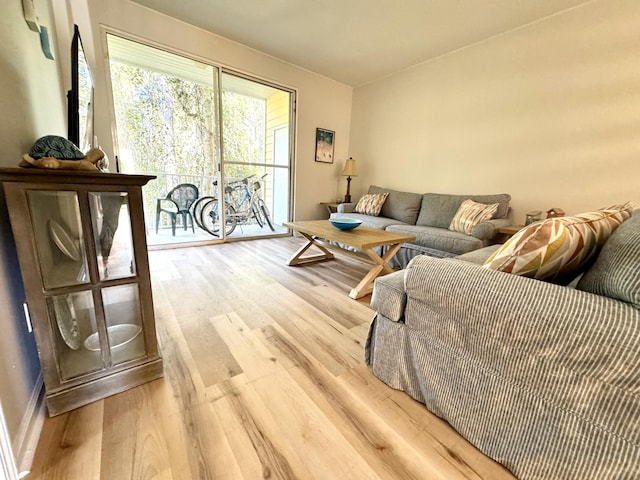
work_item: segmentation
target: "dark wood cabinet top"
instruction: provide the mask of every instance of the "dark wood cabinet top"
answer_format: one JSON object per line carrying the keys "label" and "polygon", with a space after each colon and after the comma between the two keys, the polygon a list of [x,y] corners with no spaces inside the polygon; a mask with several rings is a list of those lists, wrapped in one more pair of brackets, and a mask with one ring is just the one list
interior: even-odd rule
{"label": "dark wood cabinet top", "polygon": [[117,173],[110,173],[66,170],[25,168],[0,168],[0,182],[53,183],[60,184],[60,183],[104,185],[142,186],[156,177],[152,175],[136,175]]}

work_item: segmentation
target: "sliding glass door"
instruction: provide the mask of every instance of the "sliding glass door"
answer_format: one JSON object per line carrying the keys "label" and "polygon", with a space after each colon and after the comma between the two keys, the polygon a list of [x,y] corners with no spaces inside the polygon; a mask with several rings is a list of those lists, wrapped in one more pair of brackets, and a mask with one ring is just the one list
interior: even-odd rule
{"label": "sliding glass door", "polygon": [[289,219],[291,199],[291,145],[293,92],[225,71],[211,65],[112,35],[107,33],[119,172],[157,175],[144,191],[146,227],[149,245],[209,242],[287,233],[281,224]]}
{"label": "sliding glass door", "polygon": [[233,192],[229,200],[234,209],[227,214],[236,218],[238,229],[230,233],[230,237],[273,235],[275,233],[288,233],[281,223],[289,220],[290,190],[290,151],[289,128],[291,112],[291,93],[284,90],[226,72],[221,75],[222,98],[223,166],[226,193]]}

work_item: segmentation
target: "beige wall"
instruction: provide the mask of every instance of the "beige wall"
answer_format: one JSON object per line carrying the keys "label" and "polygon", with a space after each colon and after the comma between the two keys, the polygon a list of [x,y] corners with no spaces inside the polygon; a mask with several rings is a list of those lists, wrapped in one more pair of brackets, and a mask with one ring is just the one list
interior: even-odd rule
{"label": "beige wall", "polygon": [[[317,202],[334,199],[341,163],[321,164],[314,162],[315,127],[329,128],[336,131],[336,157],[342,159],[347,156],[350,125],[352,87],[330,80],[184,23],[178,21],[126,0],[53,0],[55,5],[59,4],[61,13],[70,4],[70,17],[79,25],[92,69],[96,77],[96,128],[100,144],[113,159],[109,114],[109,101],[106,95],[106,78],[101,25],[123,32],[171,49],[178,53],[182,52],[217,65],[225,66],[297,90],[297,149],[295,169],[295,217],[299,219],[320,218],[325,211]],[[86,21],[90,16],[91,24]]]}
{"label": "beige wall", "polygon": [[419,192],[478,193],[508,192],[512,195],[516,221],[522,223],[526,211],[561,207],[570,214],[628,200],[640,202],[640,134],[640,3],[634,0],[597,1],[466,48],[354,90],[351,153],[357,159],[360,175],[352,184],[359,193],[371,183]]}
{"label": "beige wall", "polygon": [[[59,78],[57,62],[45,59],[40,48],[39,36],[30,30],[23,18],[21,2],[12,1],[0,3],[0,110],[2,114],[0,121],[0,141],[3,151],[0,161],[0,167],[16,167],[22,154],[28,152],[37,138],[47,134],[57,134],[66,136],[65,99]],[[22,303],[25,299],[15,249],[3,196],[0,196],[0,321],[2,332],[0,336],[0,399],[10,435],[14,443],[31,395],[37,388],[36,383],[40,369],[33,335],[27,331],[22,310]],[[35,5],[42,24],[52,28],[49,0],[36,0]],[[56,58],[63,62],[68,56],[56,54]],[[51,43],[55,46],[55,39],[52,34]]]}

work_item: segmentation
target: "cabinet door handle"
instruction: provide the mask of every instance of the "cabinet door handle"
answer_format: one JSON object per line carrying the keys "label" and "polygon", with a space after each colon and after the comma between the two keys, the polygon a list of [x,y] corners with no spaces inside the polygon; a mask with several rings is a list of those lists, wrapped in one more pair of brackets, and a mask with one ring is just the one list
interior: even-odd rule
{"label": "cabinet door handle", "polygon": [[28,305],[26,302],[23,302],[23,308],[26,322],[28,330],[31,334],[32,330],[32,326]]}

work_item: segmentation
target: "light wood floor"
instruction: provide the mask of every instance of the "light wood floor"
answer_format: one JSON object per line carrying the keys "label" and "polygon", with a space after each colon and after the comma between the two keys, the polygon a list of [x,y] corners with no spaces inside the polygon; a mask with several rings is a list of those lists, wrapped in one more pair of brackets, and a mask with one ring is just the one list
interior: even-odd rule
{"label": "light wood floor", "polygon": [[446,424],[402,392],[391,389],[372,376],[363,362],[363,346],[373,311],[368,307],[369,296],[356,302],[346,296],[368,270],[368,264],[350,255],[337,254],[337,260],[303,267],[285,267],[285,260],[303,243],[299,238],[288,238],[234,243],[215,246],[150,252],[158,333],[166,377],[60,416],[46,419],[30,479],[54,480],[231,479],[513,479],[506,470],[476,450]]}

